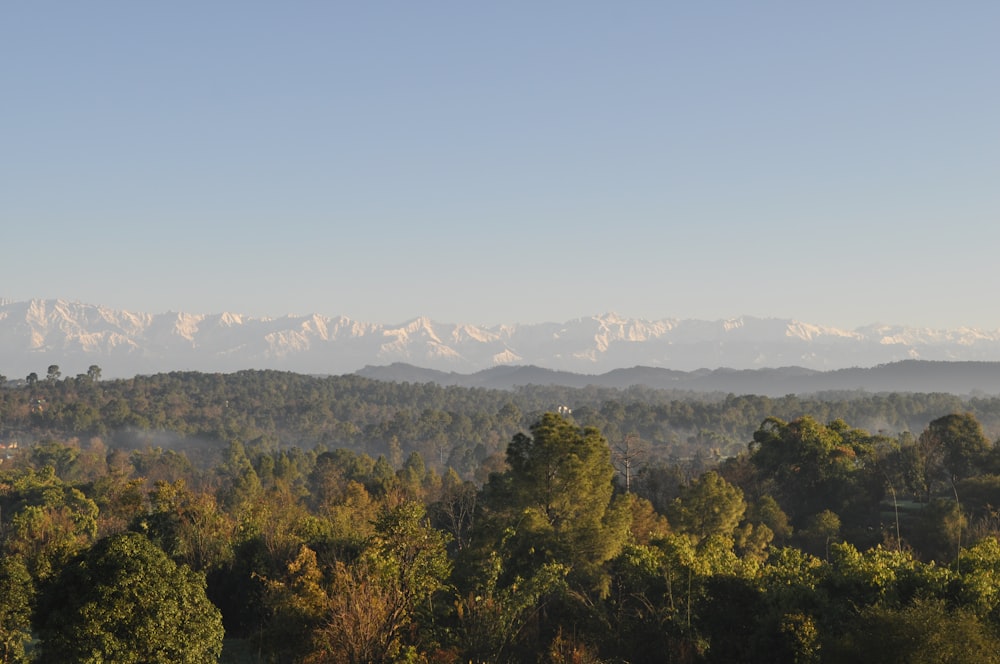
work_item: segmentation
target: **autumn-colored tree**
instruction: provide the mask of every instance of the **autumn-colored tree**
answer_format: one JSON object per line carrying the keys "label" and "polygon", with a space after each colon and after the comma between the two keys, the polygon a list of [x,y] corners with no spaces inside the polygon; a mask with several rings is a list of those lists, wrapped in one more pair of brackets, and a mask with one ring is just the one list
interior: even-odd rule
{"label": "autumn-colored tree", "polygon": [[268,640],[278,643],[278,649],[295,650],[294,637],[304,630],[311,635],[303,656],[303,661],[312,663],[343,662],[353,664],[391,662],[406,652],[416,652],[420,644],[412,636],[413,630],[432,615],[430,600],[444,586],[452,569],[446,551],[447,536],[429,526],[423,506],[414,502],[405,502],[394,508],[384,510],[375,523],[375,532],[356,561],[338,561],[324,574],[313,551],[304,546],[289,567],[286,580],[268,580],[269,603],[275,616],[268,633]]}

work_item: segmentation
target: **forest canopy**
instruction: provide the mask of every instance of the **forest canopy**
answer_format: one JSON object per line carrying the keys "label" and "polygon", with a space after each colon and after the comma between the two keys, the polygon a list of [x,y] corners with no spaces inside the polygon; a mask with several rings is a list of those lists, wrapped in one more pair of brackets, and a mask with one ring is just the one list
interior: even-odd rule
{"label": "forest canopy", "polygon": [[458,662],[703,662],[996,661],[1000,623],[1000,451],[995,443],[1000,401],[935,394],[842,394],[813,397],[700,396],[652,391],[531,387],[507,392],[373,381],[354,376],[322,378],[275,372],[177,373],[103,382],[99,370],[64,379],[56,368],[30,384],[0,389],[0,662],[41,661]]}

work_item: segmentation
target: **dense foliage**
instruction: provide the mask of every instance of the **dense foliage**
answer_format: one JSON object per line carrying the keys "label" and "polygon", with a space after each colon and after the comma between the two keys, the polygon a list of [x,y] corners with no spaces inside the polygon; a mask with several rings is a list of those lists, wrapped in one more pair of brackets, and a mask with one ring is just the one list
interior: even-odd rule
{"label": "dense foliage", "polygon": [[805,399],[533,387],[509,392],[380,383],[355,377],[319,378],[270,371],[219,375],[180,373],[101,382],[98,370],[63,380],[55,367],[46,377],[0,391],[0,652],[0,661],[217,661],[224,627],[223,661],[280,662],[990,662],[1000,658],[1000,450],[995,446],[999,400],[932,395],[841,394]]}
{"label": "dense foliage", "polygon": [[77,559],[63,567],[47,588],[47,593],[39,603],[38,634],[41,641],[37,653],[39,661],[185,664],[203,664],[217,661],[221,653],[223,632],[220,612],[206,597],[204,576],[176,563],[140,533],[123,533],[103,538]]}
{"label": "dense foliage", "polygon": [[353,375],[320,377],[272,371],[245,371],[229,374],[178,372],[102,382],[98,366],[79,376],[59,379],[59,367],[51,366],[45,377],[22,382],[22,387],[0,390],[0,438],[28,443],[47,437],[89,439],[98,436],[107,446],[120,449],[165,448],[182,450],[193,461],[201,450],[218,450],[218,443],[238,440],[252,450],[271,451],[288,446],[342,448],[386,457],[397,468],[412,450],[441,471],[450,466],[469,480],[487,457],[505,454],[507,443],[545,412],[568,408],[582,425],[598,427],[615,446],[633,433],[648,445],[647,454],[662,461],[733,456],[743,451],[760,422],[771,416],[788,421],[807,413],[824,423],[838,418],[870,431],[920,432],[935,418],[951,412],[971,412],[990,435],[1000,435],[1000,398],[962,398],[948,394],[872,394],[864,392],[776,398],[747,395],[682,393],[637,387],[626,390],[529,386],[508,391],[379,382]]}

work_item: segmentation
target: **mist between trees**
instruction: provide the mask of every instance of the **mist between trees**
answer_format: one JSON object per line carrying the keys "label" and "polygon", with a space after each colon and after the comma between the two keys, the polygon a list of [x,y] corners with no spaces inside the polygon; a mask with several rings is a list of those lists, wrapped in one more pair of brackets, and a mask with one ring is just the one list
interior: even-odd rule
{"label": "mist between trees", "polygon": [[854,662],[995,661],[1000,621],[1000,450],[995,446],[1000,400],[935,394],[830,393],[823,398],[684,394],[643,389],[618,390],[530,387],[507,391],[383,383],[354,376],[319,378],[279,372],[175,373],[102,382],[99,371],[65,379],[50,367],[45,378],[0,390],[0,537],[0,660],[154,662]]}

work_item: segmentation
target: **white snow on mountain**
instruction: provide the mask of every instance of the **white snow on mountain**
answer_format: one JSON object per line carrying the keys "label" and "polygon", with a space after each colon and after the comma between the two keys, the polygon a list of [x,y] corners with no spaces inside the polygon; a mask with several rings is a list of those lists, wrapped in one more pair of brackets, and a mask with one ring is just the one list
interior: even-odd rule
{"label": "white snow on mountain", "polygon": [[232,312],[213,314],[131,312],[64,300],[0,301],[0,373],[14,379],[34,372],[42,375],[50,364],[59,365],[64,376],[83,372],[96,363],[107,378],[174,370],[227,371],[256,368],[323,374],[351,373],[365,366],[403,362],[444,371],[471,372],[503,364],[531,365],[581,373],[598,373],[631,366],[663,367],[687,371],[725,367],[740,369],[792,366],[823,370],[871,366],[906,359],[1000,361],[1000,330],[961,329],[941,330],[876,324],[848,331],[794,320],[739,317],[716,321],[669,319],[655,321],[630,319],[611,312],[559,323],[508,324],[491,327],[435,322],[423,316],[397,325],[361,322],[346,318],[315,315],[255,318]]}

